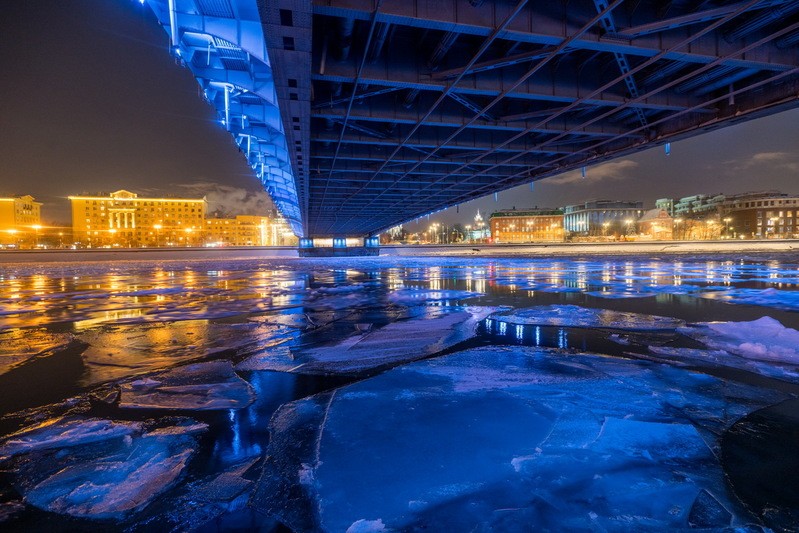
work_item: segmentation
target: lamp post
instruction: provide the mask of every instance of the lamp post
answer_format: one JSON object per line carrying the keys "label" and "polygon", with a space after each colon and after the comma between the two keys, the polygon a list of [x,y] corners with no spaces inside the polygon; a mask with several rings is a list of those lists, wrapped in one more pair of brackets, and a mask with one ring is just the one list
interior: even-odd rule
{"label": "lamp post", "polygon": [[712,239],[714,232],[715,220],[710,219],[705,222],[708,228],[707,236],[708,234],[708,240]]}
{"label": "lamp post", "polygon": [[15,229],[8,229],[7,232],[11,237],[11,242],[9,243],[12,247],[16,247],[18,242],[16,236],[19,230]]}
{"label": "lamp post", "polygon": [[117,230],[114,228],[112,228],[108,230],[110,235],[111,244],[112,248],[116,243],[116,236]]}
{"label": "lamp post", "polygon": [[731,220],[732,222],[732,217],[726,217],[722,219],[725,224],[725,231],[727,235],[727,238],[732,238],[732,228],[730,225]]}
{"label": "lamp post", "polygon": [[467,232],[467,237],[466,239],[467,243],[471,242],[472,237],[471,232],[472,226],[470,225],[466,225],[465,228]]}
{"label": "lamp post", "polygon": [[432,225],[431,223],[430,231],[432,239],[431,239],[433,244],[438,244],[439,242],[439,237],[438,232],[439,224],[437,223],[433,223]]}
{"label": "lamp post", "polygon": [[155,229],[156,235],[155,242],[155,246],[158,247],[160,246],[160,231],[163,225],[159,224],[154,224],[153,227]]}
{"label": "lamp post", "polygon": [[35,238],[34,241],[34,248],[38,248],[39,244],[39,230],[43,227],[39,224],[35,224],[31,226],[34,231]]}

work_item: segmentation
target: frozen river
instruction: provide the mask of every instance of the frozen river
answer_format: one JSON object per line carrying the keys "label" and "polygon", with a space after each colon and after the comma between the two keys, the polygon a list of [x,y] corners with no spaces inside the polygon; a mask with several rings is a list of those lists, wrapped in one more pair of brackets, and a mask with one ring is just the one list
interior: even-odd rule
{"label": "frozen river", "polygon": [[388,257],[304,260],[295,258],[30,264],[0,265],[0,529],[12,531],[48,530],[211,531],[231,529],[273,531],[526,531],[799,530],[799,402],[799,258],[794,253],[749,256],[575,257],[564,258]]}

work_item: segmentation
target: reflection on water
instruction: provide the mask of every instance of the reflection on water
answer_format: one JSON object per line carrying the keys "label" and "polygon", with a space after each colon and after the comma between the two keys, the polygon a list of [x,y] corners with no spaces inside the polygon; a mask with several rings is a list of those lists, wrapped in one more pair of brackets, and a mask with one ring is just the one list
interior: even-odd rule
{"label": "reflection on water", "polygon": [[[31,423],[32,417],[53,416],[76,409],[93,416],[118,416],[104,404],[86,400],[89,393],[111,390],[116,382],[189,362],[220,358],[235,362],[284,358],[266,368],[285,370],[301,364],[295,358],[318,347],[349,346],[359,341],[361,335],[401,319],[431,320],[442,313],[426,315],[417,309],[459,310],[465,305],[521,308],[539,305],[573,305],[672,317],[691,322],[755,320],[768,314],[786,327],[799,329],[799,267],[792,257],[742,260],[708,260],[632,258],[571,259],[399,258],[380,257],[316,260],[130,262],[106,264],[5,265],[0,272],[0,391],[1,431],[7,433]],[[211,425],[190,468],[189,483],[253,460],[261,460],[270,441],[268,421],[281,405],[373,375],[385,367],[337,376],[307,376],[281,371],[257,370],[257,365],[238,372],[256,392],[257,401],[245,409],[191,415]],[[700,345],[676,332],[622,333],[599,329],[513,324],[499,321],[479,328],[477,337],[450,350],[490,344],[559,348],[567,352],[592,352],[623,357],[651,357],[650,346],[693,349]],[[126,522],[127,526],[154,523],[188,486],[182,484],[167,494],[172,496]],[[21,530],[53,523],[29,505],[4,524]],[[254,519],[233,508],[226,512],[230,525]],[[0,505],[20,499],[15,490],[0,490]],[[79,529],[87,524],[79,520],[70,524]],[[42,411],[22,411],[51,404]],[[759,380],[758,386],[770,387],[768,380]],[[745,380],[745,372],[733,377]]]}

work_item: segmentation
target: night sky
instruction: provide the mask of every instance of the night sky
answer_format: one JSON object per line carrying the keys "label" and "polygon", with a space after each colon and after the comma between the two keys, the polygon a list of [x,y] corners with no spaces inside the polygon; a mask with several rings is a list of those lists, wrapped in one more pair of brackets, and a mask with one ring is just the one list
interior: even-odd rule
{"label": "night sky", "polygon": [[[108,192],[124,188],[145,195],[207,196],[211,210],[219,208],[235,214],[262,212],[271,205],[227,132],[215,120],[213,109],[200,98],[197,84],[188,70],[177,66],[167,51],[167,37],[147,7],[134,0],[8,0],[0,9],[0,63],[4,79],[0,87],[0,196],[31,194],[44,203],[44,221],[69,222],[69,194]],[[588,169],[585,180],[576,172],[537,182],[531,192],[528,186],[500,193],[498,203],[491,196],[435,216],[438,220],[467,222],[478,208],[483,212],[509,207],[560,206],[596,198],[639,200],[652,207],[656,198],[775,189],[799,195],[799,109],[672,144],[670,157],[660,147]]]}

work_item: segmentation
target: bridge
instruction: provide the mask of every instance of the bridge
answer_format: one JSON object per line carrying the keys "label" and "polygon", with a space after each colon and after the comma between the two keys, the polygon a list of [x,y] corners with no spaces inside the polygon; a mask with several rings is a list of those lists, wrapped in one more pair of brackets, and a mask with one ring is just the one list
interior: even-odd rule
{"label": "bridge", "polygon": [[799,0],[555,0],[544,2],[521,0],[138,0],[149,5],[168,35],[171,54],[194,74],[203,93],[298,237],[369,237],[391,227],[485,195],[659,145],[797,106],[799,102]]}

